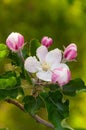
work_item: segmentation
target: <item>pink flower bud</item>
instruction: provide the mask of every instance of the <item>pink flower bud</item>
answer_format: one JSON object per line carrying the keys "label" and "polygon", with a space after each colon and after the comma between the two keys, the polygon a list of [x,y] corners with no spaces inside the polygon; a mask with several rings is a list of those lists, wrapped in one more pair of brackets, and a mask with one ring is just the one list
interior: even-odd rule
{"label": "pink flower bud", "polygon": [[6,40],[6,45],[7,43],[8,48],[14,52],[18,52],[21,48],[22,50],[22,48],[24,44],[24,37],[19,33],[14,32],[16,33],[14,33],[13,31],[8,37]]}
{"label": "pink flower bud", "polygon": [[74,60],[77,56],[77,46],[73,43],[70,44],[70,45],[65,48],[63,55],[64,58],[68,61]]}
{"label": "pink flower bud", "polygon": [[52,82],[54,83],[58,83],[59,86],[62,86],[66,84],[70,81],[71,77],[71,73],[69,69],[65,67],[66,68],[60,68],[54,69],[53,73],[52,74]]}
{"label": "pink flower bud", "polygon": [[43,37],[41,41],[42,45],[46,46],[47,48],[51,46],[53,42],[52,38],[48,38],[46,35],[45,37]]}

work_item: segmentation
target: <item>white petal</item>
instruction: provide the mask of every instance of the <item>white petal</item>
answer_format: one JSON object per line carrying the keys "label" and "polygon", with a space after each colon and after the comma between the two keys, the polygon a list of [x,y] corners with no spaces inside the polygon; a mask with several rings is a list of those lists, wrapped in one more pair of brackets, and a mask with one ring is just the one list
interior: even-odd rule
{"label": "white petal", "polygon": [[66,64],[62,63],[57,63],[56,65],[56,63],[52,65],[51,68],[52,72],[54,69],[61,68],[67,68],[65,69],[69,70],[69,68]]}
{"label": "white petal", "polygon": [[52,71],[57,68],[59,68],[60,64],[61,63],[56,63],[52,65],[51,68]]}
{"label": "white petal", "polygon": [[8,37],[9,41],[10,39],[13,44],[14,44],[18,42],[18,37],[19,33],[16,33],[12,32]]}
{"label": "white petal", "polygon": [[40,72],[36,73],[37,77],[42,80],[45,81],[51,81],[52,72],[50,71],[38,71]]}
{"label": "white petal", "polygon": [[69,68],[66,64],[62,63],[58,64],[57,68],[65,68],[69,70]]}
{"label": "white petal", "polygon": [[40,67],[40,64],[37,60],[35,56],[33,57],[29,56],[31,57],[28,57],[25,61],[25,62],[24,66],[26,70],[32,73],[33,73],[37,72]]}
{"label": "white petal", "polygon": [[36,54],[39,59],[41,63],[43,63],[48,52],[47,48],[45,46],[41,46],[37,49],[36,53],[38,54]]}
{"label": "white petal", "polygon": [[53,64],[57,64],[61,62],[62,56],[61,49],[60,51],[57,47],[57,49],[55,49],[49,52],[48,53],[46,57],[46,62],[52,66]]}

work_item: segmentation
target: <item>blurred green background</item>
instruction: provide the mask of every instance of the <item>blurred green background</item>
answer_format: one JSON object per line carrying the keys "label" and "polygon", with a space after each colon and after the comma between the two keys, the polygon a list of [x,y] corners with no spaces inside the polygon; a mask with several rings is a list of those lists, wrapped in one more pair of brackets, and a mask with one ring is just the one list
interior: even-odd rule
{"label": "blurred green background", "polygon": [[[64,44],[66,46],[70,43],[76,43],[78,47],[78,55],[77,62],[69,63],[70,68],[72,72],[72,78],[81,77],[85,82],[86,84],[86,0],[34,0],[0,0],[0,42],[6,43],[5,42],[5,41],[8,35],[12,32],[18,32],[24,35],[25,39],[26,42],[31,40],[33,38],[38,38],[41,42],[41,38],[44,36],[49,36],[53,38],[54,42],[54,43],[51,48],[59,47],[61,50]],[[9,128],[9,130],[39,130],[50,130],[50,128],[47,128],[41,125],[36,123],[32,118],[25,113],[21,112],[19,109],[12,105],[5,103],[1,102],[0,105],[0,128],[5,128],[3,127]],[[75,97],[70,98],[71,103],[70,106],[70,116],[68,120],[68,121],[72,127],[82,130],[86,130],[86,93],[83,92],[82,94],[79,94]],[[46,113],[42,112],[39,114],[43,116],[44,114],[44,118],[47,116]],[[1,66],[0,69],[1,71]]]}

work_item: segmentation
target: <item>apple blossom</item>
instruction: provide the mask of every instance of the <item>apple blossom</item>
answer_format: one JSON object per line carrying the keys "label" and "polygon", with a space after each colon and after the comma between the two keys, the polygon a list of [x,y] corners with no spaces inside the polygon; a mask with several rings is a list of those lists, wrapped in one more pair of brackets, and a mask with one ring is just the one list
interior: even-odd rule
{"label": "apple blossom", "polygon": [[59,64],[61,65],[57,67],[59,68],[54,69],[52,75],[52,82],[54,83],[58,83],[59,86],[62,86],[66,84],[70,81],[71,77],[71,73],[67,65],[65,64]]}
{"label": "apple blossom", "polygon": [[46,36],[44,37],[43,37],[41,41],[42,45],[46,46],[47,48],[51,46],[53,42],[52,38]]}
{"label": "apple blossom", "polygon": [[66,47],[63,53],[63,58],[64,56],[65,60],[69,61],[74,60],[77,56],[77,46],[73,43],[72,43]]}
{"label": "apple blossom", "polygon": [[60,50],[57,48],[53,50],[48,52],[47,47],[43,46],[41,46],[37,49],[36,53],[37,57],[36,59],[36,56],[31,57],[33,56],[31,56],[26,59],[25,62],[24,66],[27,71],[31,73],[36,73],[36,76],[40,79],[44,81],[50,81],[51,83],[52,79],[52,74],[54,70],[54,69],[58,68],[62,66],[66,66],[67,68],[67,65],[62,63],[61,64],[62,55],[61,50]]}
{"label": "apple blossom", "polygon": [[16,32],[12,32],[8,37],[6,40],[6,45],[7,43],[8,48],[14,52],[17,52],[23,47],[24,43],[24,38],[21,34]]}

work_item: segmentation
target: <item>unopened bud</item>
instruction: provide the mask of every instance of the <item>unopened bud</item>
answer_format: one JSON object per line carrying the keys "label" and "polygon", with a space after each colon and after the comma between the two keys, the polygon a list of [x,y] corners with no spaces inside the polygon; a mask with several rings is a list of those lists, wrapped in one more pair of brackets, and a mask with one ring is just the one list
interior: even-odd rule
{"label": "unopened bud", "polygon": [[41,43],[43,45],[47,47],[47,48],[51,46],[53,42],[52,38],[46,36],[42,38]]}
{"label": "unopened bud", "polygon": [[6,43],[9,49],[13,51],[13,52],[17,52],[23,47],[24,43],[24,37],[19,33],[18,33],[14,32],[16,33],[12,32],[8,37],[6,40]]}
{"label": "unopened bud", "polygon": [[77,56],[77,46],[73,43],[70,44],[70,45],[66,47],[63,53],[63,58],[64,56],[65,60],[69,61],[74,60]]}

